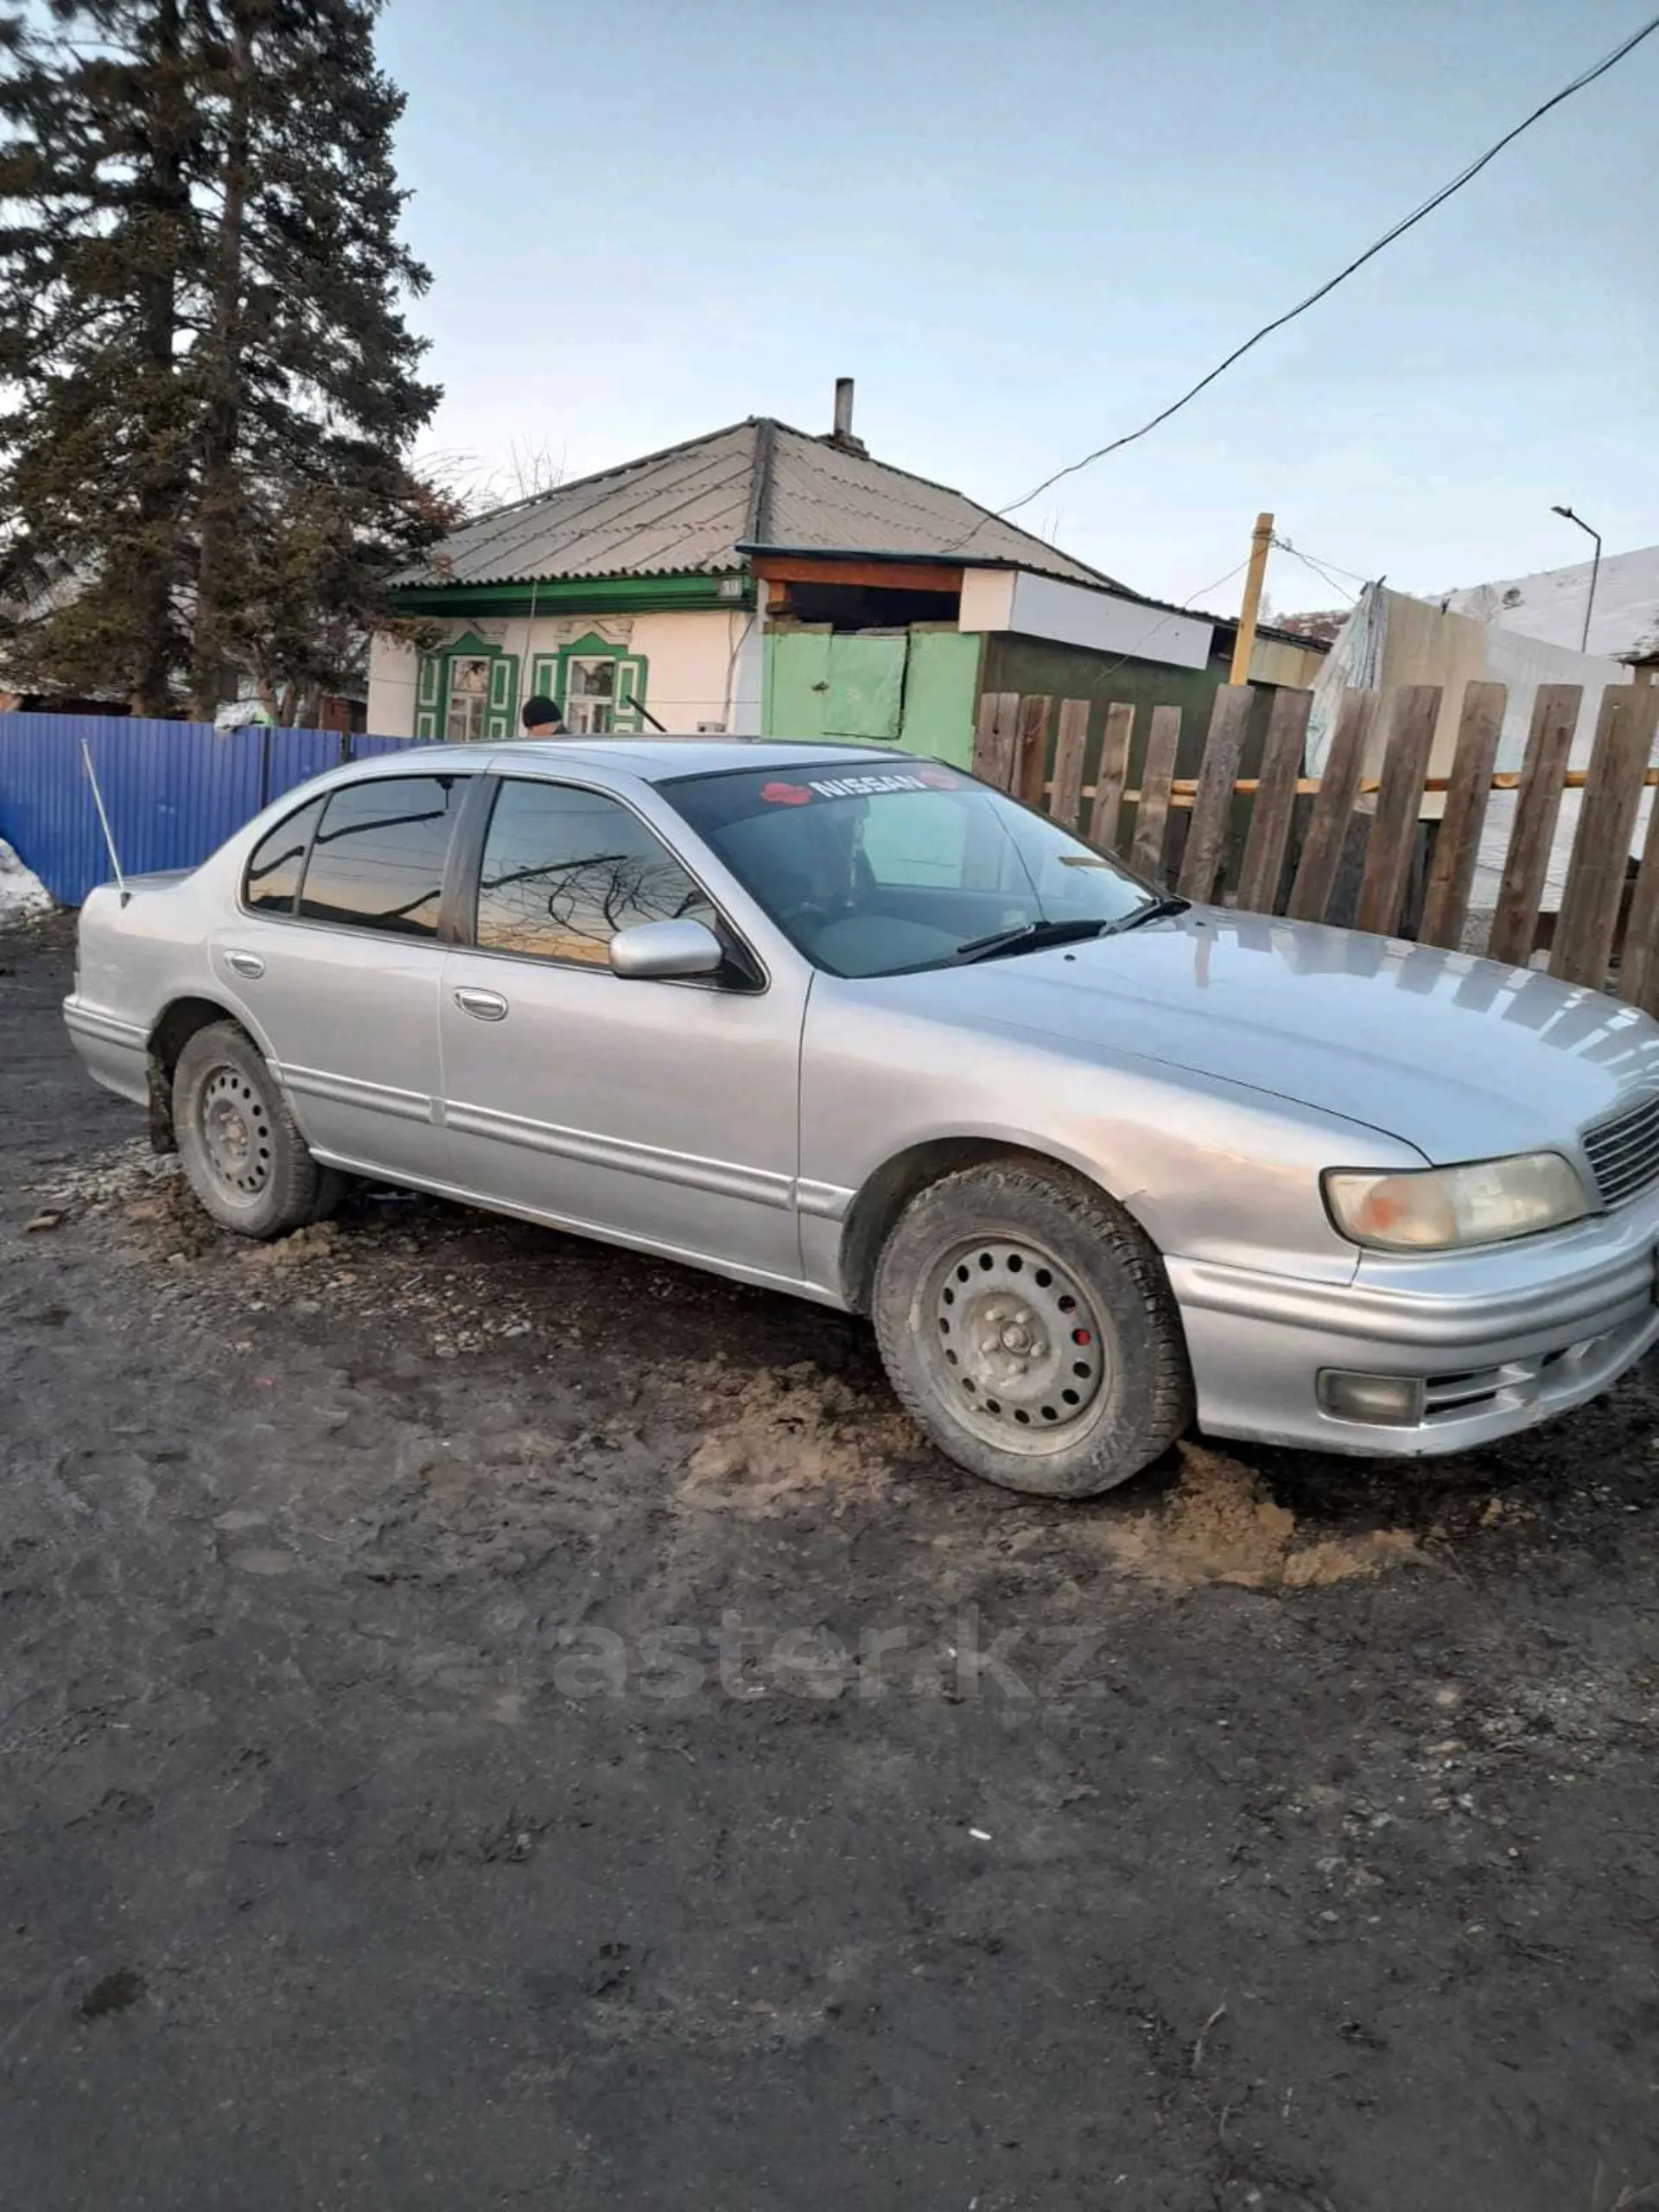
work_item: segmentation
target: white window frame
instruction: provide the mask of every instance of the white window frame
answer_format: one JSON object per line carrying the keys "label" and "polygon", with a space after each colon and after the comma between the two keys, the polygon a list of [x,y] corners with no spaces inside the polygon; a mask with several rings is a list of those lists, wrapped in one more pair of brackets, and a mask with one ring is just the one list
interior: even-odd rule
{"label": "white window frame", "polygon": [[[493,658],[485,655],[459,655],[449,658],[444,722],[444,742],[480,742],[487,737],[493,681]],[[482,671],[482,689],[461,694],[457,684],[461,671],[473,667]],[[459,706],[466,709],[463,718],[470,724],[473,721],[473,709],[476,709],[476,726],[456,731],[453,726]]]}
{"label": "white window frame", "polygon": [[[603,735],[613,732],[618,697],[618,661],[613,655],[575,655],[567,659],[565,671],[566,692],[563,715],[567,728],[574,734]],[[572,687],[578,671],[603,670],[608,672],[609,690],[602,693],[578,691]]]}

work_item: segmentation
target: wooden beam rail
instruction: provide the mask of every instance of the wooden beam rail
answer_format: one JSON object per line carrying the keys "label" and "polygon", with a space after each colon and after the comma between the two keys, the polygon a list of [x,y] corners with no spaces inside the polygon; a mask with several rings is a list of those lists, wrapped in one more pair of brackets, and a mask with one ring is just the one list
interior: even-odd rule
{"label": "wooden beam rail", "polygon": [[[1173,779],[1169,785],[1168,800],[1172,808],[1191,807],[1199,788],[1199,779]],[[1523,779],[1520,772],[1501,772],[1493,773],[1489,787],[1493,792],[1518,790]],[[1262,787],[1262,779],[1236,779],[1230,788],[1236,797],[1255,796]],[[1586,785],[1589,770],[1568,770],[1563,779],[1563,789],[1581,790]],[[1452,785],[1452,777],[1428,777],[1421,785],[1425,793],[1446,792]],[[1319,779],[1299,778],[1294,787],[1296,796],[1314,797],[1320,789]],[[1357,786],[1358,795],[1376,795],[1381,788],[1381,778],[1363,779]],[[1141,791],[1132,786],[1119,792],[1119,804],[1125,806],[1138,804]],[[1648,768],[1643,779],[1648,787],[1659,787],[1659,766]],[[1092,800],[1096,787],[1090,784],[1082,786],[1081,798]],[[1042,786],[1046,798],[1055,789],[1051,780]]]}

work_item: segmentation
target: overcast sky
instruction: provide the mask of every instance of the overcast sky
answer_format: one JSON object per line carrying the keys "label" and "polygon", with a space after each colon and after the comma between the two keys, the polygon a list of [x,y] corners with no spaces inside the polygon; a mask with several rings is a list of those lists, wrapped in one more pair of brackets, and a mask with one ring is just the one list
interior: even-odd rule
{"label": "overcast sky", "polygon": [[[499,461],[514,440],[544,444],[576,475],[754,413],[827,429],[836,375],[857,378],[857,427],[876,455],[1001,506],[1057,467],[1142,420],[1266,319],[1293,303],[1643,18],[1636,0],[390,0],[380,50],[410,100],[400,142],[410,241],[435,280],[413,313],[448,394],[432,442]],[[1237,582],[1203,590],[1243,559],[1258,507],[1319,559],[1421,592],[1567,563],[1590,549],[1549,507],[1569,501],[1618,550],[1659,541],[1659,36],[1535,129],[1448,205],[1147,441],[1046,493],[1020,520],[1141,591],[1228,608]],[[1338,604],[1329,585],[1276,553],[1268,588],[1277,610]]]}

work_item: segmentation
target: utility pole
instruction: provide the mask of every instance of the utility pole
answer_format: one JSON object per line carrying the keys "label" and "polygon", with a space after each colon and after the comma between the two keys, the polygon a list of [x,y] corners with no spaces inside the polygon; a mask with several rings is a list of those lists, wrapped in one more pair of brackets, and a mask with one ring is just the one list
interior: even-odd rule
{"label": "utility pole", "polygon": [[1255,640],[1258,613],[1275,518],[1269,512],[1259,513],[1253,536],[1230,677],[1231,685],[1247,684]]}
{"label": "utility pole", "polygon": [[1601,536],[1566,505],[1554,505],[1551,512],[1573,523],[1592,537],[1595,546],[1592,572],[1585,608],[1581,640],[1581,652],[1587,652],[1590,631],[1602,548]]}

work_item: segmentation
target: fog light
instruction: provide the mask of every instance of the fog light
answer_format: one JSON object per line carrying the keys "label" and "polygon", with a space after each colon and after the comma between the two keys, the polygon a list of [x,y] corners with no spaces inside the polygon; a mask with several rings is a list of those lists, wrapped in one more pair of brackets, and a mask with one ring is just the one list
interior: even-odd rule
{"label": "fog light", "polygon": [[1421,1379],[1325,1369],[1318,1376],[1318,1397],[1322,1408],[1332,1416],[1351,1421],[1402,1427],[1414,1426],[1423,1421],[1427,1388]]}

